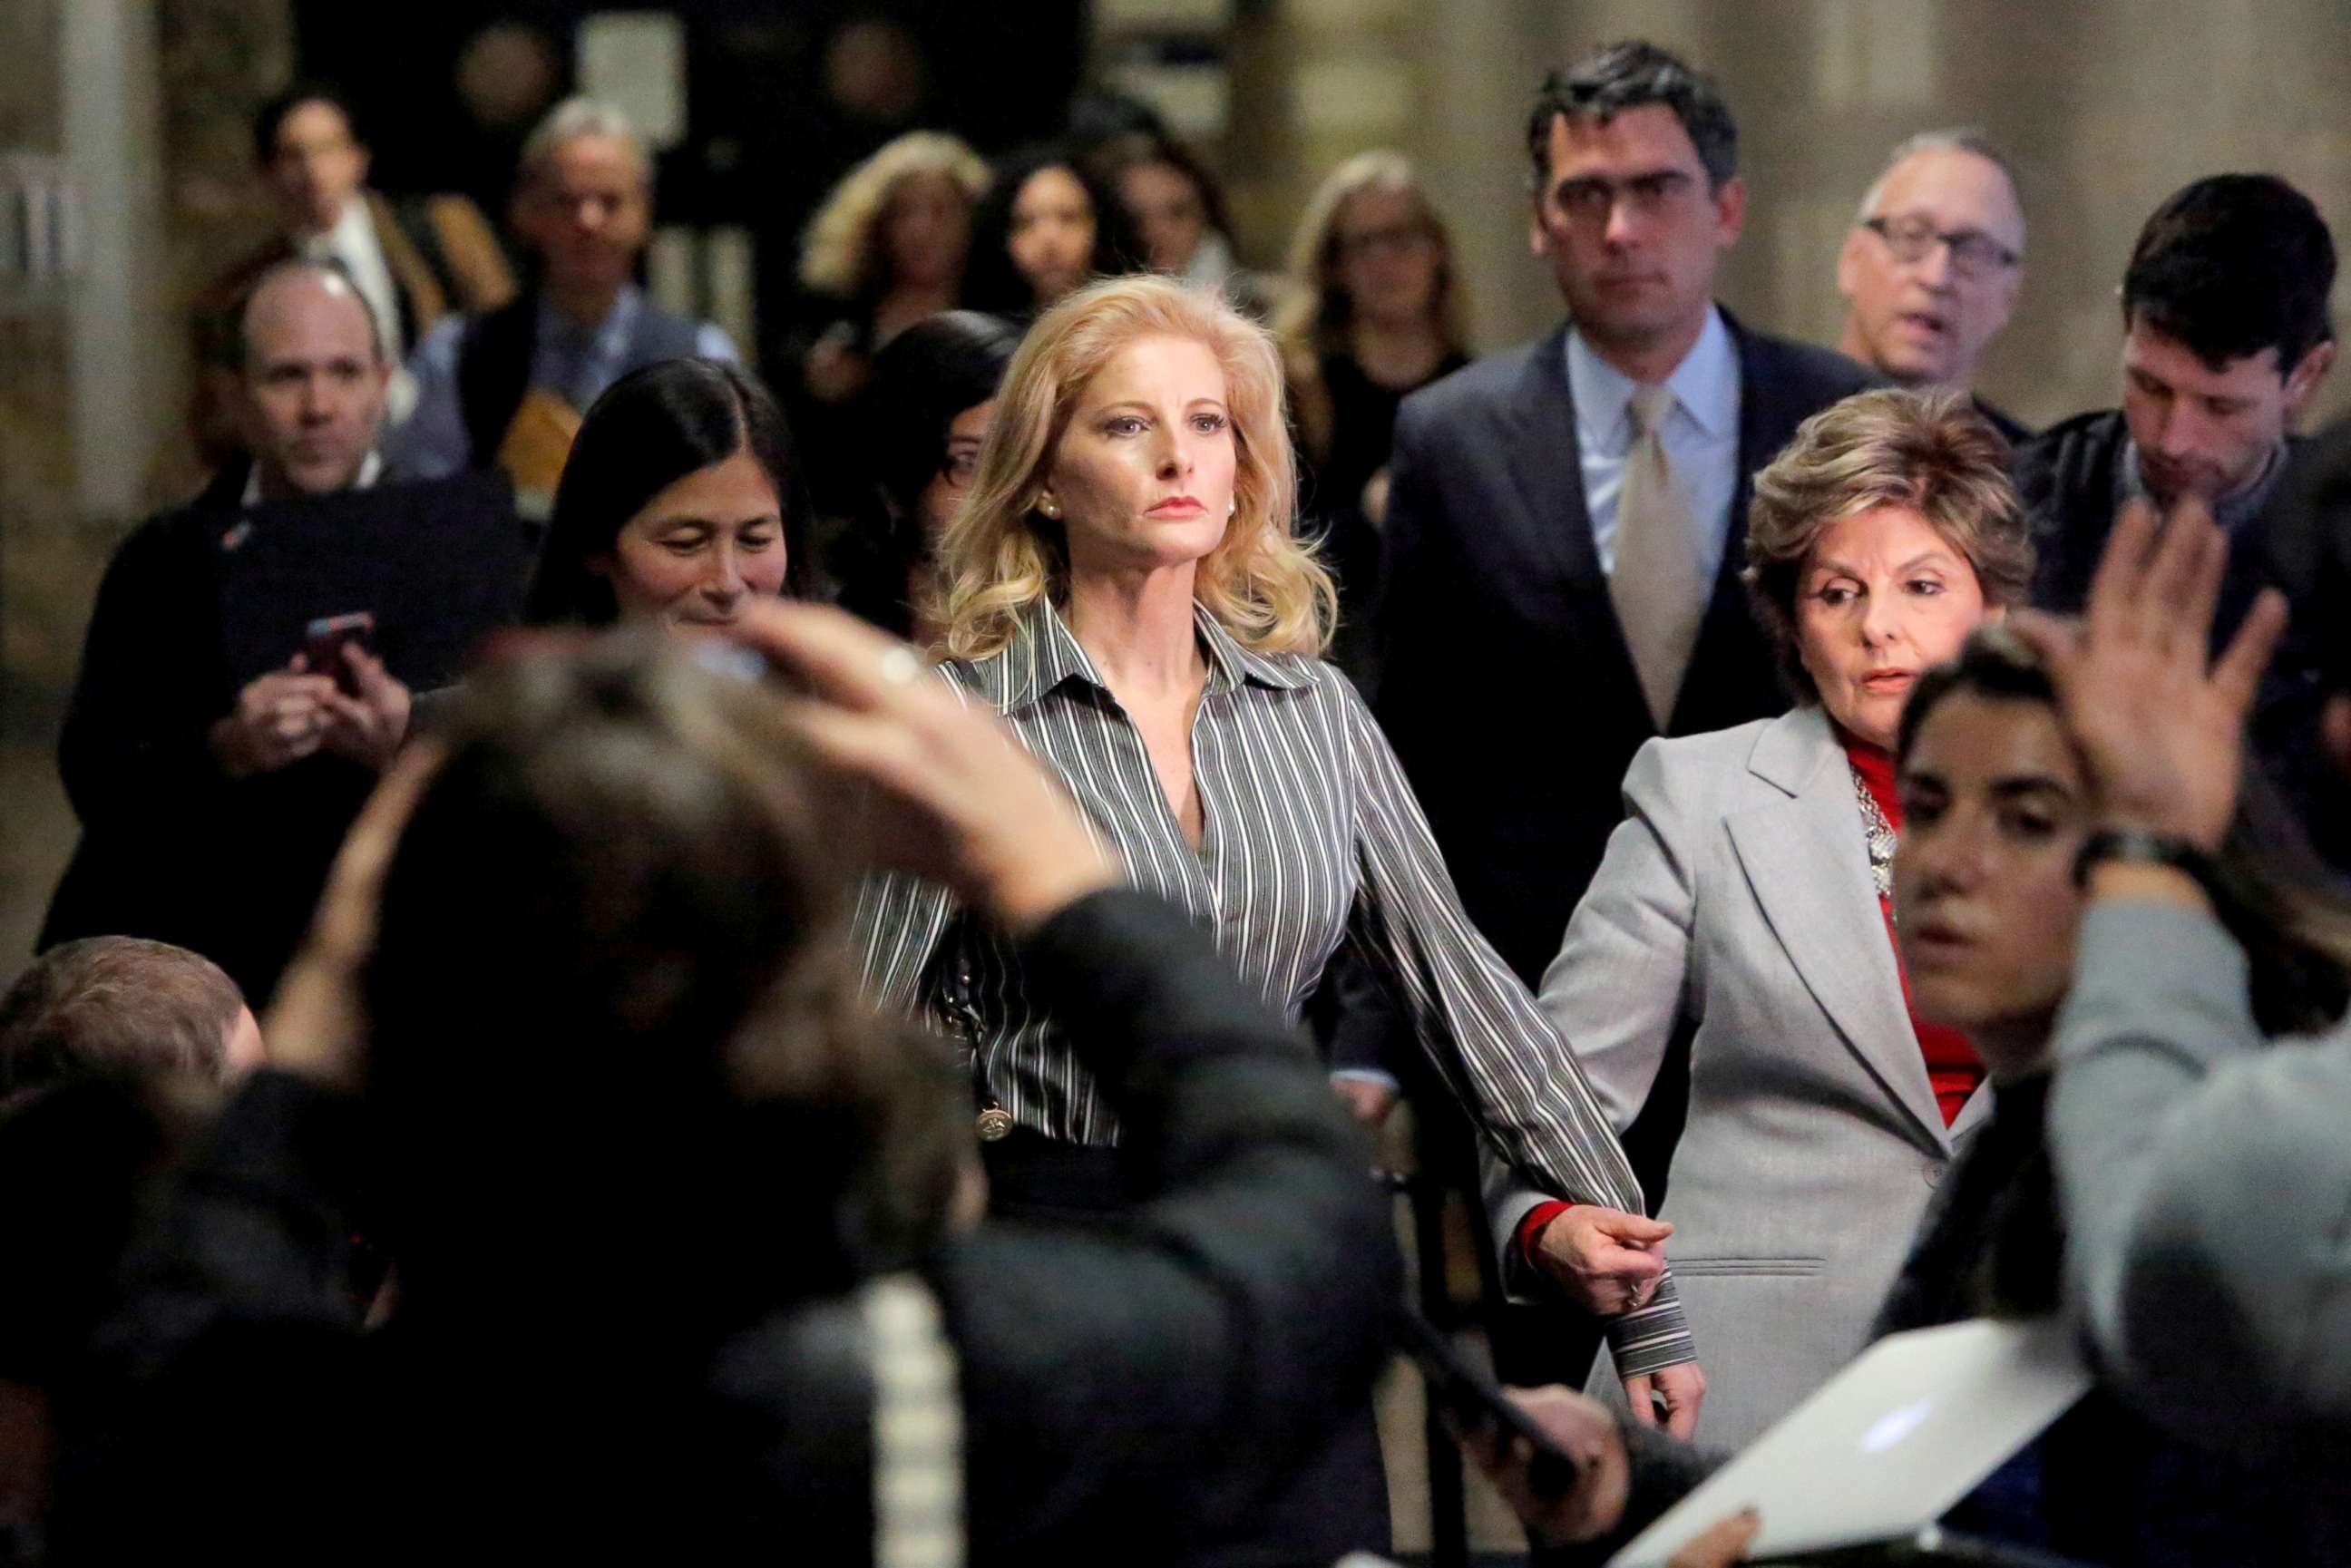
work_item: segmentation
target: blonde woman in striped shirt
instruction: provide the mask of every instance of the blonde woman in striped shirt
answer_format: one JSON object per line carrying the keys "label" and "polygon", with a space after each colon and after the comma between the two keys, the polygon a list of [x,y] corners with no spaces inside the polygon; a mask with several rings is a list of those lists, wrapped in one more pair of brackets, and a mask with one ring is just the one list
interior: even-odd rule
{"label": "blonde woman in striped shirt", "polygon": [[[1629,1382],[1664,1374],[1692,1414],[1702,1385],[1662,1254],[1667,1227],[1642,1218],[1639,1189],[1579,1068],[1526,991],[1467,920],[1421,813],[1378,729],[1347,680],[1321,659],[1333,612],[1331,580],[1292,534],[1294,475],[1278,354],[1269,336],[1210,293],[1162,277],[1100,282],[1056,306],[1033,326],[1009,369],[973,486],[942,540],[936,621],[946,628],[942,673],[967,699],[988,704],[1059,773],[1133,882],[1186,908],[1269,1003],[1294,1019],[1341,943],[1353,940],[1395,991],[1437,1066],[1498,1152],[1543,1189],[1576,1203],[1565,1238]],[[925,1017],[968,1049],[998,1211],[1117,1208],[1116,1119],[1048,1014],[1030,1004],[1008,947],[939,886],[891,878],[868,886],[858,913],[869,983],[881,999]]]}

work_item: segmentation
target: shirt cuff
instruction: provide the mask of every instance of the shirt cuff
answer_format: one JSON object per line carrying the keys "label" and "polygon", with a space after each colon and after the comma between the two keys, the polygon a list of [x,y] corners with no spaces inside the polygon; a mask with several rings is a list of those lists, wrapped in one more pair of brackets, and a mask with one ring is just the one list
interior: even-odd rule
{"label": "shirt cuff", "polygon": [[1648,1305],[1607,1321],[1606,1333],[1618,1375],[1624,1377],[1652,1373],[1698,1359],[1694,1338],[1678,1299],[1677,1284],[1669,1269],[1661,1278]]}

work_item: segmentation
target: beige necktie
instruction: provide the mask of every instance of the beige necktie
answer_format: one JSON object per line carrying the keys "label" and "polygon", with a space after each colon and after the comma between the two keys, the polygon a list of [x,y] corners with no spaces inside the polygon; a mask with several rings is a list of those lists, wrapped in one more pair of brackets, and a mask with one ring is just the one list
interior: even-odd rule
{"label": "beige necktie", "polygon": [[1619,495],[1610,592],[1654,723],[1660,732],[1666,729],[1698,632],[1707,598],[1687,500],[1671,473],[1658,431],[1676,405],[1672,391],[1662,384],[1638,387],[1629,402],[1635,432],[1626,456]]}

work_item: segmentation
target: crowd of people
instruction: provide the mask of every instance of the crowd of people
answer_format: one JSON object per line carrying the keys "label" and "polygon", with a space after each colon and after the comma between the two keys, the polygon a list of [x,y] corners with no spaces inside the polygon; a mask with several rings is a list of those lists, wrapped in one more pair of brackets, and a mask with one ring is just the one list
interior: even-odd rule
{"label": "crowd of people", "polygon": [[[1546,1561],[1597,1563],[1885,1334],[1980,1317],[2070,1316],[2098,1385],[1953,1515],[1985,1537],[2089,1563],[2351,1563],[2351,1340],[2342,1255],[2351,1151],[2351,433],[2298,434],[2333,361],[2334,242],[2314,204],[2273,175],[2199,178],[2151,214],[2119,283],[2119,406],[2030,432],[1974,384],[2026,283],[2026,217],[2008,162],[1980,131],[1931,130],[1896,147],[1834,258],[1847,316],[1834,349],[1772,336],[1714,299],[1751,200],[1729,103],[1701,70],[1634,41],[1595,49],[1544,79],[1526,120],[1529,235],[1562,299],[1557,330],[1475,359],[1443,204],[1400,153],[1366,151],[1321,182],[1279,272],[1244,269],[1210,169],[1147,122],[988,160],[943,131],[905,134],[849,172],[807,229],[805,324],[756,376],[720,329],[661,308],[637,280],[653,219],[652,162],[617,110],[569,99],[526,141],[506,232],[460,197],[387,200],[335,90],[299,83],[261,115],[255,151],[283,231],[195,303],[204,495],[133,532],[100,586],[59,760],[83,832],[30,967],[0,1000],[0,1165],[15,1180],[0,1333],[0,1562],[502,1552],[645,1559],[1319,1564],[1391,1545],[1373,1391],[1401,1272],[1365,1134],[1398,1100],[1468,1128],[1490,1229],[1494,1354],[1529,1417],[1583,1459],[1572,1486],[1535,1485],[1523,1442],[1471,1440]],[[1676,1562],[1731,1562],[1754,1524],[1733,1519]]]}

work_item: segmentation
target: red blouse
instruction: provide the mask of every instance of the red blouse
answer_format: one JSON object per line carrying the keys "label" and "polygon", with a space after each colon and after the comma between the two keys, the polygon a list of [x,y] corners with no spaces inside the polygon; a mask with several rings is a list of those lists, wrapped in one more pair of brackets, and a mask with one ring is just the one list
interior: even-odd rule
{"label": "red blouse", "polygon": [[[1921,1019],[1913,1007],[1910,1015],[1913,1030],[1922,1052],[1943,1119],[1949,1126],[1982,1079],[1985,1071],[1967,1037],[1956,1030]],[[1889,825],[1898,832],[1902,825],[1901,807],[1895,784],[1892,755],[1839,729],[1845,754]],[[1907,1007],[1910,1000],[1910,985],[1896,936],[1891,899],[1880,898],[1881,911],[1894,952]]]}

